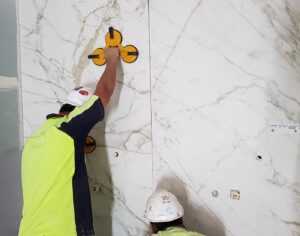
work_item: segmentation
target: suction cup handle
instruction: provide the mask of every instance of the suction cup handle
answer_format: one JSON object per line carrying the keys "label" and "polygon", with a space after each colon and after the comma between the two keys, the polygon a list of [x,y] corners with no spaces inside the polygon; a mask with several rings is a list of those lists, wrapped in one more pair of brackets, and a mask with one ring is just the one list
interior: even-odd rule
{"label": "suction cup handle", "polygon": [[98,58],[101,56],[99,55],[88,55],[88,57],[89,59]]}
{"label": "suction cup handle", "polygon": [[113,27],[109,27],[109,31],[110,39],[114,39],[114,33],[113,35],[114,28]]}
{"label": "suction cup handle", "polygon": [[131,55],[138,56],[138,52],[127,52],[127,55]]}

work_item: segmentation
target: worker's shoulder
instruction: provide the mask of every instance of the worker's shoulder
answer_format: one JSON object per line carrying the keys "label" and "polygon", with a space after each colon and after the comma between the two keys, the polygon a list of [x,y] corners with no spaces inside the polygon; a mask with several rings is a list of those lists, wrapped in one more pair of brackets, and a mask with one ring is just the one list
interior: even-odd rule
{"label": "worker's shoulder", "polygon": [[159,232],[159,234],[152,234],[152,236],[205,236],[205,235],[195,232],[191,231],[187,231],[185,232]]}
{"label": "worker's shoulder", "polygon": [[46,120],[31,134],[29,138],[34,138],[42,136],[46,134],[51,128],[55,128],[59,127],[60,124],[66,120],[66,118],[64,117],[51,117]]}
{"label": "worker's shoulder", "polygon": [[96,95],[93,95],[90,99],[81,106],[77,106],[68,116],[68,120],[67,122],[73,119],[74,117],[79,116],[83,114],[85,114],[85,116],[90,116],[94,117],[96,112],[97,115],[100,112],[104,117],[104,108],[100,98]]}
{"label": "worker's shoulder", "polygon": [[197,232],[192,231],[188,231],[188,236],[206,236],[202,234]]}
{"label": "worker's shoulder", "polygon": [[188,231],[187,229],[180,227],[169,227],[171,228],[167,228],[167,230],[163,231],[159,231],[158,236],[205,236],[205,235],[192,231]]}

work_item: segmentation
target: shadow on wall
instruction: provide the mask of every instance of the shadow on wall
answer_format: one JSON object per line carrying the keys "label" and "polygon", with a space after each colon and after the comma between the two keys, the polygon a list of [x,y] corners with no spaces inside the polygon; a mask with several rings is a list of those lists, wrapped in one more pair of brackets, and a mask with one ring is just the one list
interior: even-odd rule
{"label": "shadow on wall", "polygon": [[[88,155],[86,161],[87,167],[91,192],[92,203],[94,219],[94,225],[97,236],[107,235],[108,236],[113,235],[112,222],[113,215],[114,195],[114,186],[111,171],[110,169],[109,156],[107,149],[105,138],[105,133],[106,121],[104,118],[104,121],[100,122],[100,127],[98,127],[91,132],[97,143],[97,147],[94,153]],[[122,64],[119,62],[117,72],[117,84],[112,98],[106,111],[105,117],[108,117],[109,113],[113,112],[114,109],[117,109],[119,103],[120,95],[122,89],[123,79],[123,71]]]}
{"label": "shadow on wall", "polygon": [[[298,143],[297,148],[298,146],[297,153],[297,159],[295,167],[295,186],[296,191],[293,191],[296,193],[294,199],[291,201],[295,203],[294,204],[296,209],[296,211],[300,212],[300,194],[298,190],[300,189],[300,147],[300,139],[298,139]],[[298,221],[294,223],[299,227],[300,222]],[[292,232],[296,235],[297,235],[297,232]],[[298,233],[299,235],[299,232]]]}
{"label": "shadow on wall", "polygon": [[184,208],[184,212],[183,221],[188,230],[199,232],[204,234],[208,236],[224,236],[226,235],[223,223],[217,218],[217,216],[200,206],[194,202],[190,202],[188,193],[185,185],[179,178],[175,177],[165,177],[158,182],[157,188],[162,188],[173,193],[178,199]]}
{"label": "shadow on wall", "polygon": [[0,172],[0,187],[1,191],[0,202],[0,235],[18,235],[19,228],[19,224],[21,219],[22,205],[22,199],[21,176],[21,150],[17,147],[1,153],[0,158],[1,163]]}

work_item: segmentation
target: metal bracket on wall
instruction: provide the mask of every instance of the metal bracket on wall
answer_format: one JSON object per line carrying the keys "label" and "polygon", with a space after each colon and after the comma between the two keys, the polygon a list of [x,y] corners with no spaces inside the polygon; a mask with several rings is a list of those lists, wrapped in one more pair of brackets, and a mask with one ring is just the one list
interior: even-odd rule
{"label": "metal bracket on wall", "polygon": [[299,133],[299,125],[295,124],[274,124],[270,125],[270,132],[275,133],[288,133],[292,134],[293,133],[297,133],[295,134]]}

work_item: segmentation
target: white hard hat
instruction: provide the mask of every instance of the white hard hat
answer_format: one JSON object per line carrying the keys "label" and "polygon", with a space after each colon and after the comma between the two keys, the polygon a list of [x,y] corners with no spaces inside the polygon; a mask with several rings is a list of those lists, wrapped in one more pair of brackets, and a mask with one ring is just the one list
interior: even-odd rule
{"label": "white hard hat", "polygon": [[175,220],[182,217],[184,215],[184,211],[182,206],[176,197],[176,196],[171,193],[167,191],[162,189],[158,189],[151,195],[147,201],[146,208],[144,216],[146,218],[151,222],[158,223],[163,222],[167,222]]}
{"label": "white hard hat", "polygon": [[90,88],[84,87],[77,87],[69,93],[65,101],[65,103],[72,104],[70,105],[77,106],[81,106],[91,98],[93,94]]}

